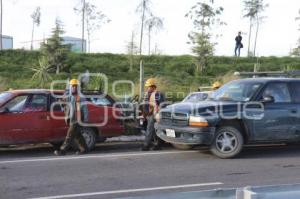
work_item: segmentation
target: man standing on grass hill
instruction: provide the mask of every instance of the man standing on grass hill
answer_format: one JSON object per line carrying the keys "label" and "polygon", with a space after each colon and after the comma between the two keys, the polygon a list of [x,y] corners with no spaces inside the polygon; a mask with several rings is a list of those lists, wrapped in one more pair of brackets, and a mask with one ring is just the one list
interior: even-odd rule
{"label": "man standing on grass hill", "polygon": [[53,153],[56,155],[65,155],[66,151],[70,149],[74,141],[77,145],[79,149],[80,150],[76,152],[77,155],[86,153],[88,149],[84,138],[81,133],[81,127],[79,123],[80,121],[85,122],[89,121],[88,120],[88,110],[86,105],[87,104],[81,103],[85,101],[85,99],[80,97],[78,90],[79,81],[76,79],[72,79],[70,82],[70,92],[71,92],[67,97],[66,101],[67,105],[65,108],[65,113],[66,121],[69,126],[69,128],[64,142],[60,149],[61,150],[57,150]]}
{"label": "man standing on grass hill", "polygon": [[238,32],[238,34],[235,38],[236,43],[235,48],[235,56],[241,57],[240,56],[240,49],[243,48],[242,39],[241,32]]}
{"label": "man standing on grass hill", "polygon": [[147,121],[147,127],[145,139],[142,149],[144,151],[148,151],[152,146],[152,150],[159,150],[160,148],[160,141],[155,132],[155,126],[154,128],[155,121],[155,117],[159,112],[161,103],[165,102],[164,101],[164,98],[162,94],[158,91],[157,92],[156,80],[153,78],[151,78],[146,81],[145,86],[147,88],[147,92],[144,97],[143,106],[143,115],[144,117]]}

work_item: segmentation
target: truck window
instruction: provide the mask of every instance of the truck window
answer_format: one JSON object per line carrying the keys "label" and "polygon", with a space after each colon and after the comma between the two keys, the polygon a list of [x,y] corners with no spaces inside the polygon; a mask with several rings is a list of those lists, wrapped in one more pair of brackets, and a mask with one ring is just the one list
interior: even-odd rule
{"label": "truck window", "polygon": [[291,102],[291,98],[288,87],[286,83],[270,83],[266,88],[263,93],[263,97],[267,96],[271,96],[273,97],[275,101],[273,102],[278,103],[286,103]]}
{"label": "truck window", "polygon": [[46,95],[36,94],[34,95],[32,95],[28,102],[26,104],[24,110],[24,112],[42,112],[47,111],[47,97]]}
{"label": "truck window", "polygon": [[28,97],[28,95],[19,95],[21,96],[17,96],[11,100],[6,104],[5,105],[5,106],[0,109],[3,110],[6,108],[10,111],[8,112],[22,112],[24,108],[25,103]]}

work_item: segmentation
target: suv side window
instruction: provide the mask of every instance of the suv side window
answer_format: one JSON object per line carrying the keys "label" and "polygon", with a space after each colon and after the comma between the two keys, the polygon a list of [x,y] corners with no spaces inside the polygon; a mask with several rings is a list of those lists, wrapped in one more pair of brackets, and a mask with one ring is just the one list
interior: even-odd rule
{"label": "suv side window", "polygon": [[290,89],[292,98],[295,103],[300,103],[300,82],[293,82],[291,83],[290,84]]}
{"label": "suv side window", "polygon": [[288,87],[286,83],[270,83],[266,88],[264,91],[262,96],[264,97],[267,96],[272,96],[274,98],[274,102],[277,103],[287,103],[291,102],[291,98]]}

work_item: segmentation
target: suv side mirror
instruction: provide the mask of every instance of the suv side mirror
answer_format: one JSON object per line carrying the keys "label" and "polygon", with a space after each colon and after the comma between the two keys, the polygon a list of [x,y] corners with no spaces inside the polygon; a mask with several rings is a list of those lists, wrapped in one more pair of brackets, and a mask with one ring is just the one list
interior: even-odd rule
{"label": "suv side mirror", "polygon": [[275,102],[275,100],[273,96],[264,96],[262,102],[267,103],[271,103]]}

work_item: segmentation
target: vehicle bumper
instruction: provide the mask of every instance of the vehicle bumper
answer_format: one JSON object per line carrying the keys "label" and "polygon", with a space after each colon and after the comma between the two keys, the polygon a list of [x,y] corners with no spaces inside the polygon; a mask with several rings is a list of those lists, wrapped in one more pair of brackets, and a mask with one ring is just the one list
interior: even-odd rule
{"label": "vehicle bumper", "polygon": [[[165,125],[157,123],[155,124],[156,132],[157,136],[161,139],[167,142],[177,144],[198,145],[209,145],[212,143],[214,136],[215,131],[215,127],[178,127],[169,125]],[[173,129],[175,132],[176,137],[170,137],[166,135],[166,129]]]}

